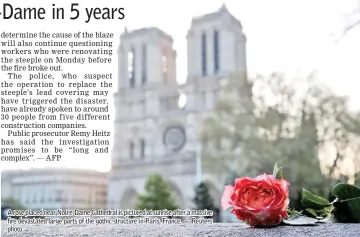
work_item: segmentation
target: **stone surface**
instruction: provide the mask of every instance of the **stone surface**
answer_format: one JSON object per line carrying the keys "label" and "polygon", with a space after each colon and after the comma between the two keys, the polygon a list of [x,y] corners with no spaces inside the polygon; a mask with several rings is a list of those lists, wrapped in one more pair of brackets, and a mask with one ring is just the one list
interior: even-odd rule
{"label": "stone surface", "polygon": [[79,237],[83,236],[96,237],[117,237],[121,236],[128,237],[187,237],[237,237],[257,237],[261,236],[272,237],[347,237],[360,237],[360,224],[320,224],[316,226],[280,226],[275,228],[259,229],[250,228],[243,224],[224,224],[202,225],[193,225],[189,224],[177,225],[103,225],[96,226],[92,225],[75,225],[57,226],[49,225],[37,226],[35,225],[23,226],[23,232],[16,234],[11,234],[7,233],[7,225],[5,221],[2,224],[2,232],[1,236],[13,236],[30,237],[50,236]]}

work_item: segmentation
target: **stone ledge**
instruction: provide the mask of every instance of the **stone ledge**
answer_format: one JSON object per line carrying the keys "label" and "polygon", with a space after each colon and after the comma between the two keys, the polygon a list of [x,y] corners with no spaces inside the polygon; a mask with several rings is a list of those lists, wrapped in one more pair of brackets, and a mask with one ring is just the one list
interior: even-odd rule
{"label": "stone ledge", "polygon": [[316,226],[282,226],[274,228],[262,229],[256,229],[248,227],[243,224],[224,224],[202,225],[193,225],[189,224],[177,225],[117,225],[101,225],[97,226],[91,225],[75,225],[57,226],[49,225],[39,226],[33,225],[23,226],[23,231],[18,234],[8,234],[6,230],[8,226],[6,222],[2,222],[2,232],[1,236],[17,236],[28,237],[51,236],[62,236],[66,237],[71,236],[82,237],[80,236],[99,237],[117,237],[121,236],[128,237],[163,237],[229,237],[233,236],[240,237],[257,237],[261,236],[268,237],[360,237],[360,224],[320,224]]}

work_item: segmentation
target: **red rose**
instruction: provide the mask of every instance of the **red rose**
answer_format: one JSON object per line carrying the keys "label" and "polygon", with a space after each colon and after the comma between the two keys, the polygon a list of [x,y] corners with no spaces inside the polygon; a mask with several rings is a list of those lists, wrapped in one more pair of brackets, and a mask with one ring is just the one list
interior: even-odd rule
{"label": "red rose", "polygon": [[221,200],[223,209],[225,210],[231,207],[232,209],[232,213],[236,215],[238,219],[242,220],[252,227],[263,227],[276,225],[281,223],[282,219],[287,217],[287,208],[289,204],[289,181],[276,179],[273,175],[264,174],[259,176],[254,179],[248,178],[249,177],[235,179],[235,185],[226,185],[225,187],[223,196]]}

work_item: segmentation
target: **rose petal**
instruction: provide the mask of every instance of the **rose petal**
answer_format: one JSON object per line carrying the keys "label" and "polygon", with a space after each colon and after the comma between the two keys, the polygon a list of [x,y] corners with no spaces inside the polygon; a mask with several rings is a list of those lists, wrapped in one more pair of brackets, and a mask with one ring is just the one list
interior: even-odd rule
{"label": "rose petal", "polygon": [[249,177],[245,177],[243,178],[236,178],[234,182],[234,187],[235,189],[242,188],[247,184],[251,183],[252,182],[254,181]]}
{"label": "rose petal", "polygon": [[225,210],[226,210],[232,206],[230,203],[231,203],[231,195],[232,195],[234,191],[234,187],[231,185],[226,185],[224,188],[224,192],[222,197],[221,200],[221,205],[224,211]]}
{"label": "rose petal", "polygon": [[225,187],[224,194],[222,198],[222,206],[224,209],[233,208],[232,213],[236,215],[240,219],[252,226],[269,226],[279,224],[283,218],[287,216],[286,210],[289,204],[289,182],[285,180],[278,180],[272,175],[262,174],[253,179],[247,177],[235,179],[234,186],[229,185]]}
{"label": "rose petal", "polygon": [[290,202],[289,198],[287,198],[286,201],[285,201],[283,206],[282,209],[284,211],[287,209]]}
{"label": "rose petal", "polygon": [[284,190],[288,190],[290,185],[288,181],[284,180],[280,180],[282,181],[283,188]]}
{"label": "rose petal", "polygon": [[266,181],[264,182],[270,183],[275,180],[276,180],[274,176],[270,174],[263,174],[258,176],[254,179],[259,181],[261,180]]}

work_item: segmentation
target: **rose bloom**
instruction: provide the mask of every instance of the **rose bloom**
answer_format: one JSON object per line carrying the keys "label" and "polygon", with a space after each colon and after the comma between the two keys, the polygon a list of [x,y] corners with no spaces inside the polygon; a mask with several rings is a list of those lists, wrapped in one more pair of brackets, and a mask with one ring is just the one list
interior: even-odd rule
{"label": "rose bloom", "polygon": [[263,174],[253,179],[247,177],[235,179],[234,186],[230,185],[226,185],[225,187],[223,196],[221,200],[223,209],[232,208],[232,213],[236,215],[238,219],[242,220],[252,227],[266,227],[280,224],[283,218],[287,218],[287,208],[289,204],[289,182],[283,179],[281,180],[277,179],[272,175]]}

